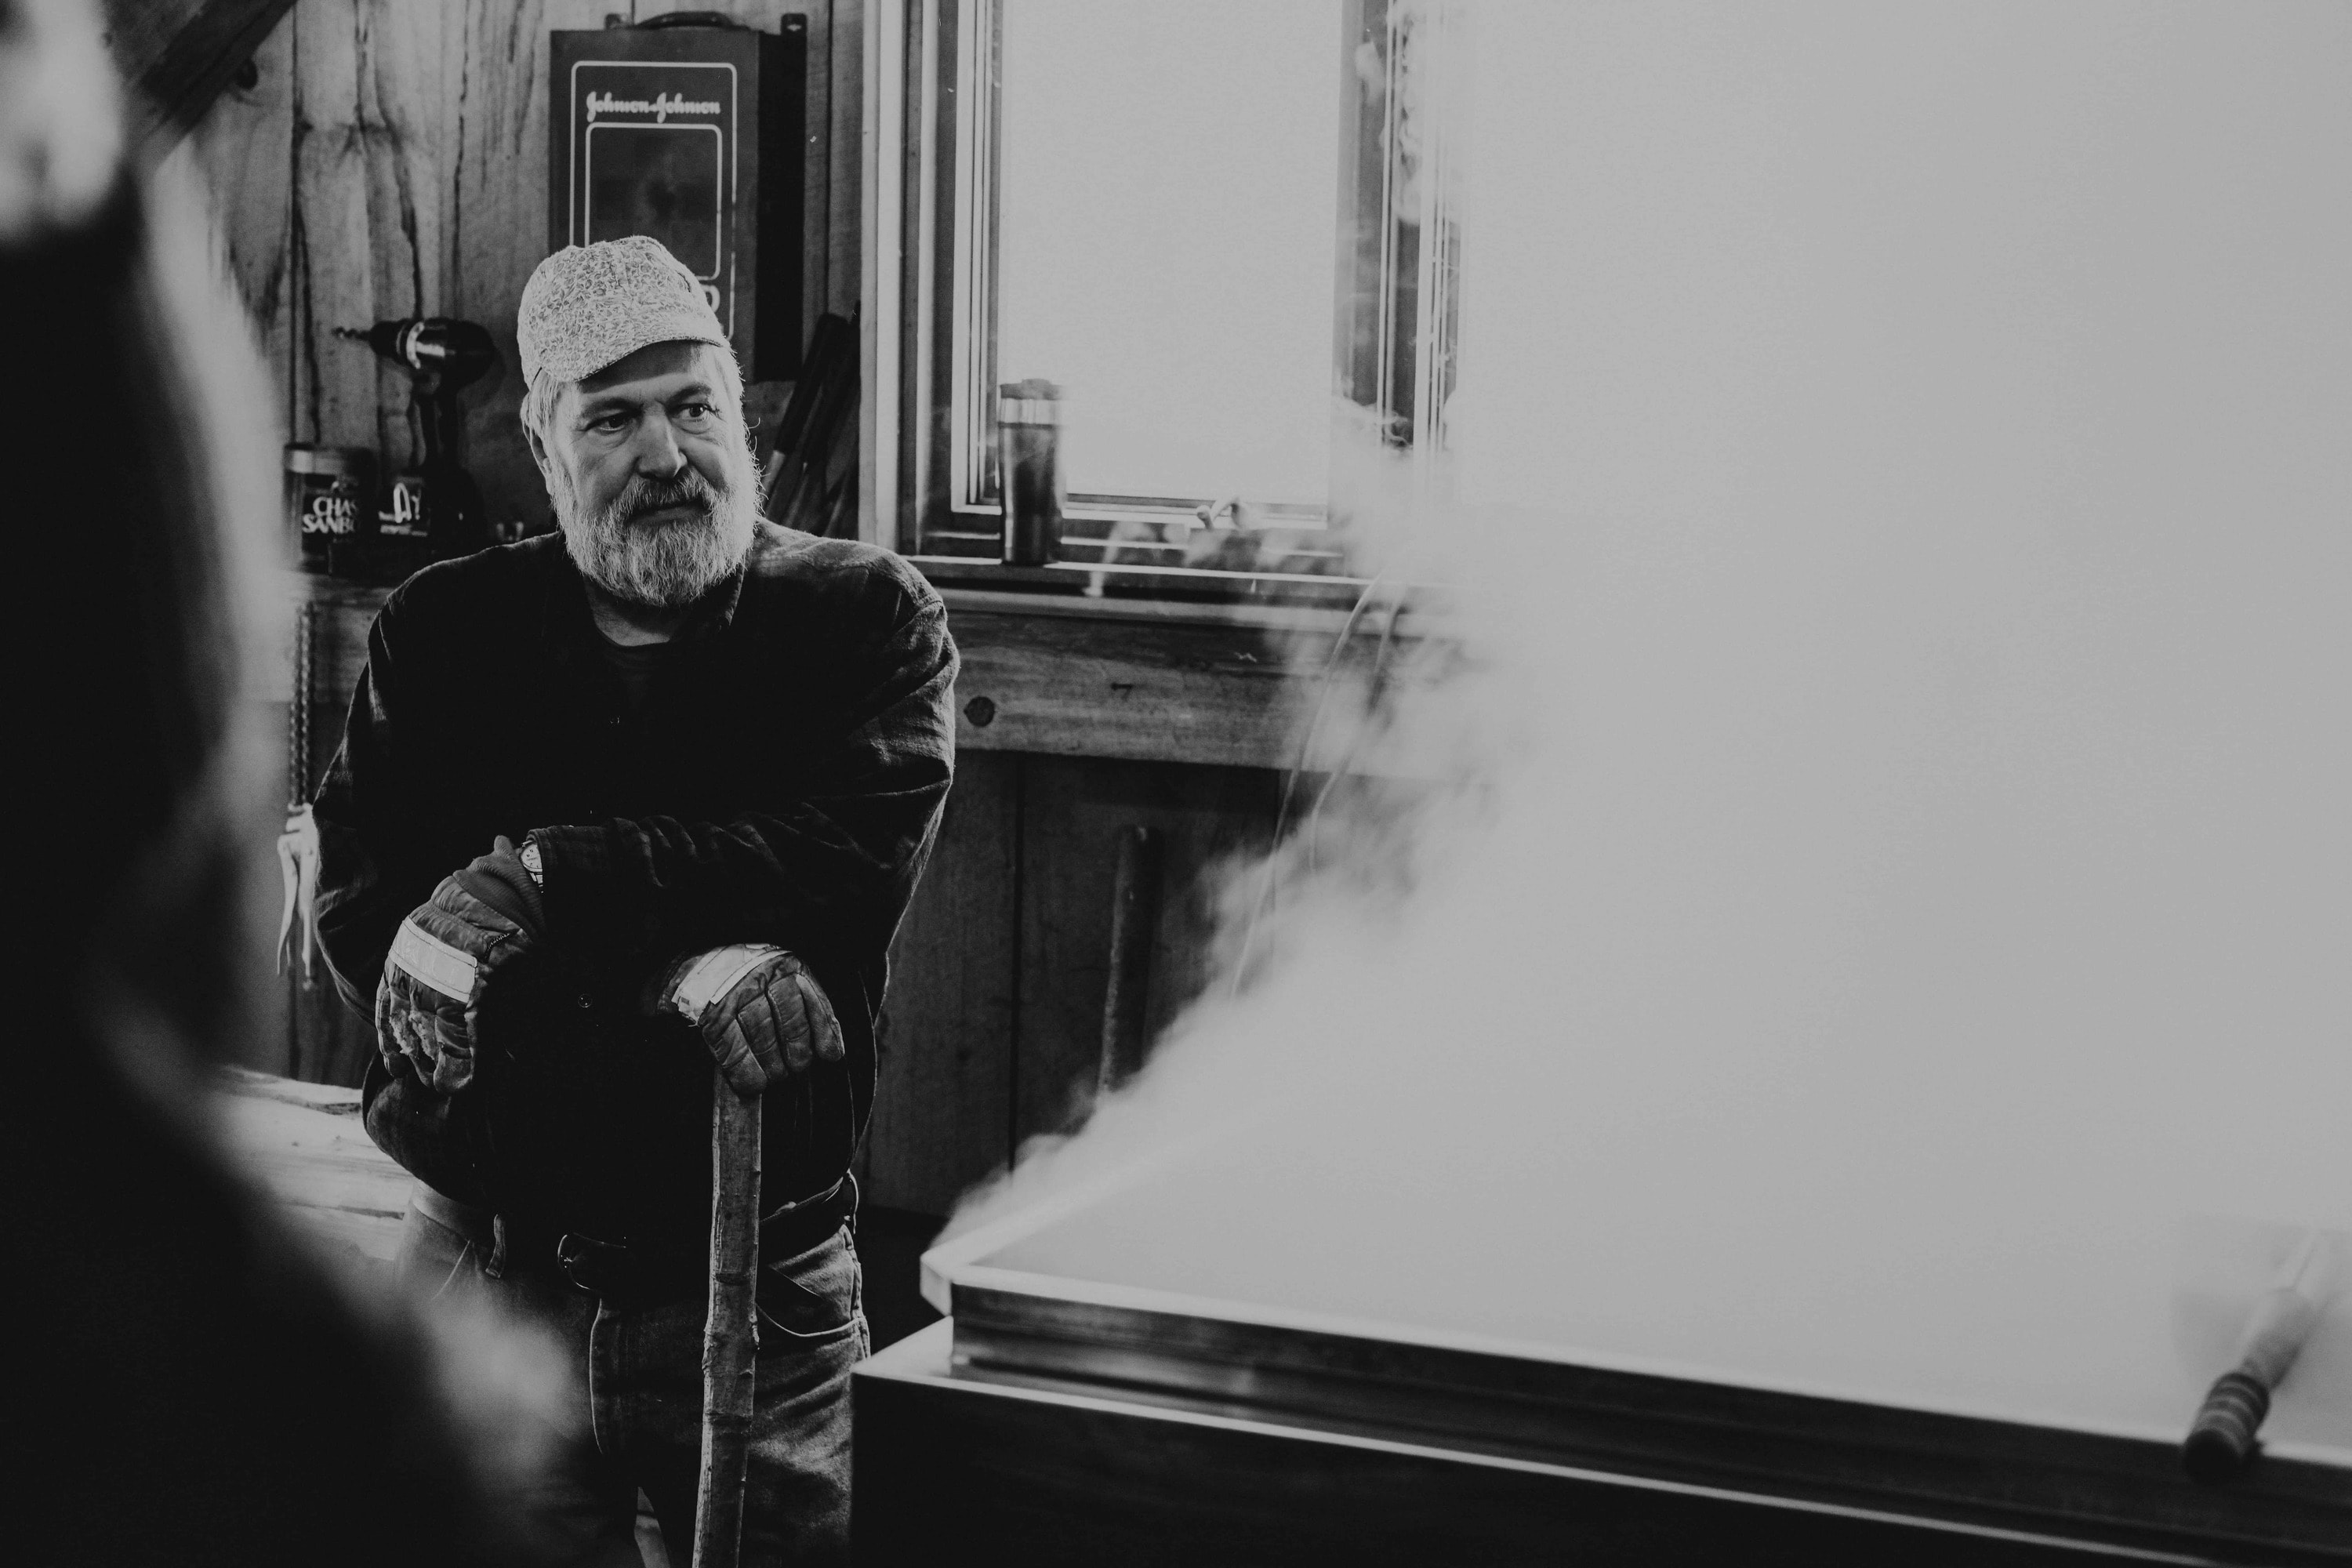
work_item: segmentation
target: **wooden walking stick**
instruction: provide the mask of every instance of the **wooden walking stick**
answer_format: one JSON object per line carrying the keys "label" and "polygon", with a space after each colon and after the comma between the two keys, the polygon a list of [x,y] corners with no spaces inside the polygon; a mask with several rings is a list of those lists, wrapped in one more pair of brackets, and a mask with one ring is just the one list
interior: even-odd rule
{"label": "wooden walking stick", "polygon": [[703,1355],[704,1401],[693,1568],[733,1568],[739,1559],[754,1397],[757,1341],[756,1308],[761,1174],[761,1100],[739,1095],[721,1073],[714,1080],[712,1121],[713,1193],[709,1301]]}

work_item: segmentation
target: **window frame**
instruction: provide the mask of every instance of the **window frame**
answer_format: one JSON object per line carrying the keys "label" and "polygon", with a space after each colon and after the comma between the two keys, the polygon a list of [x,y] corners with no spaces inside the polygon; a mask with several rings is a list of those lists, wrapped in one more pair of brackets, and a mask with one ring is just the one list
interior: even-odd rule
{"label": "window frame", "polygon": [[[1118,564],[1081,557],[1030,568],[1002,563],[997,550],[994,326],[999,163],[997,90],[1001,78],[1002,0],[887,0],[868,13],[867,296],[895,307],[867,312],[866,537],[895,548],[937,581],[1093,596],[1349,604],[1368,584],[1347,570],[1345,519],[1321,507],[1251,504],[1251,531],[1292,570],[1183,565],[1182,542],[1216,498],[1071,494],[1065,511],[1076,547],[1120,524],[1160,540],[1122,540]],[[1427,114],[1408,140],[1406,71],[1425,67],[1458,23],[1451,0],[1347,0],[1333,68],[1343,70],[1341,192],[1334,236],[1334,418],[1370,430],[1384,447],[1410,450],[1415,483],[1433,483],[1444,441],[1443,407],[1451,387],[1460,276],[1458,229],[1450,197],[1453,133],[1442,115]]]}

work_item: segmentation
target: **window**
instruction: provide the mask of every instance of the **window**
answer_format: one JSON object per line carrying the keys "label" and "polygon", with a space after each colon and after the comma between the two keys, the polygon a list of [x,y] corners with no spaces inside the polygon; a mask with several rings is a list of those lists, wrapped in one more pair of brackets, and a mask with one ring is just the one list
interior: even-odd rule
{"label": "window", "polygon": [[[899,276],[902,309],[883,341],[898,370],[878,514],[887,539],[939,575],[1120,594],[1213,595],[1342,586],[1351,574],[1347,472],[1367,446],[1425,459],[1443,447],[1459,248],[1444,198],[1445,139],[1422,87],[1450,24],[1445,7],[1414,0],[906,0],[898,116]],[[1056,562],[1036,568],[1002,567],[999,388],[1039,381],[1058,389],[1058,454],[1067,497]]]}

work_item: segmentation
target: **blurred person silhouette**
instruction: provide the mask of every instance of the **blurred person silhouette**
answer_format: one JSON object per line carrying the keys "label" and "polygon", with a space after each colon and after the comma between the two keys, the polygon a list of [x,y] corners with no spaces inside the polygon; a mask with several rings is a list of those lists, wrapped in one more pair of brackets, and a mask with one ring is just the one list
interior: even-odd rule
{"label": "blurred person silhouette", "polygon": [[21,713],[15,890],[23,901],[7,1092],[0,1100],[12,1285],[4,1408],[12,1496],[4,1556],[18,1563],[539,1563],[441,1391],[497,1381],[458,1367],[414,1316],[349,1294],[231,1163],[208,1121],[209,1071],[262,1017],[252,1004],[268,973],[267,898],[247,874],[268,867],[271,796],[240,668],[268,594],[272,500],[267,385],[231,302],[219,296],[194,209],[160,199],[126,138],[119,92],[89,0],[0,0],[0,452],[5,452]]}

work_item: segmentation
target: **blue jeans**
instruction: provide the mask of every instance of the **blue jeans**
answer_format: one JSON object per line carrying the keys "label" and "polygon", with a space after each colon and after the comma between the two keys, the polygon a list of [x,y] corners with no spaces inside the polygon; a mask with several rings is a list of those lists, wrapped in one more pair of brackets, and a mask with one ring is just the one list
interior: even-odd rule
{"label": "blue jeans", "polygon": [[[427,1297],[478,1293],[495,1309],[552,1336],[579,1378],[570,1391],[572,1437],[530,1501],[532,1511],[565,1560],[632,1568],[640,1562],[634,1532],[640,1488],[653,1505],[673,1568],[690,1563],[699,1467],[705,1298],[625,1310],[575,1289],[550,1259],[509,1258],[501,1279],[483,1274],[484,1249],[411,1205],[397,1266],[404,1284]],[[849,1555],[850,1370],[869,1350],[859,1262],[848,1227],[796,1257],[762,1262],[755,1401],[740,1560],[746,1565],[847,1563]]]}

